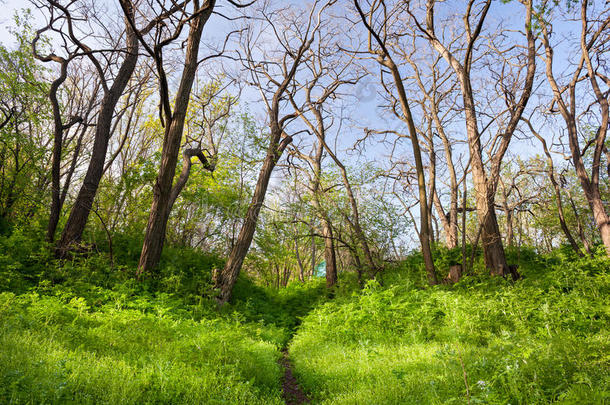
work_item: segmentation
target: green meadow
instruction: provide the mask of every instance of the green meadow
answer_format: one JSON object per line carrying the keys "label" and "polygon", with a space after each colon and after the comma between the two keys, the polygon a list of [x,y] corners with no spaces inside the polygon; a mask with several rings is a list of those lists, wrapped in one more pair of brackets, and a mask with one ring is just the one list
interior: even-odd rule
{"label": "green meadow", "polygon": [[[19,404],[50,403],[139,404],[143,403],[282,404],[283,370],[278,361],[285,346],[299,385],[312,404],[547,404],[604,404],[610,399],[609,262],[604,257],[578,259],[562,250],[543,256],[526,251],[520,253],[522,280],[514,282],[473,273],[455,285],[427,286],[422,278],[421,261],[417,255],[385,269],[382,277],[359,288],[354,276],[345,273],[333,291],[326,291],[323,279],[292,283],[285,289],[263,287],[244,275],[237,283],[232,303],[220,308],[204,293],[210,290],[210,270],[223,261],[191,250],[167,249],[159,278],[136,281],[133,276],[136,269],[127,265],[110,266],[105,254],[92,255],[61,264],[46,253],[43,245],[20,231],[1,238],[0,349],[0,402]],[[129,263],[127,255],[118,259]]]}

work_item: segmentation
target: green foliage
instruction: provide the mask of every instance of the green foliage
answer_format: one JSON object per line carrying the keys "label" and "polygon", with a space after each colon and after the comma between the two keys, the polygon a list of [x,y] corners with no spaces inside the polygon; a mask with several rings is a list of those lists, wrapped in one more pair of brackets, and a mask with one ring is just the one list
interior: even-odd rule
{"label": "green foliage", "polygon": [[326,296],[325,280],[318,279],[305,283],[293,282],[286,287],[278,291],[256,285],[248,278],[242,276],[238,279],[233,292],[232,305],[228,310],[238,312],[241,317],[269,325],[273,325],[282,331],[281,341],[282,345],[286,344],[304,317],[316,306],[325,300]]}
{"label": "green foliage", "polygon": [[[231,303],[219,310],[210,295],[211,270],[224,264],[220,258],[185,248],[170,247],[165,251],[158,278],[141,281],[134,280],[139,240],[127,235],[115,235],[115,264],[109,264],[107,252],[93,253],[59,264],[52,258],[38,232],[15,227],[10,235],[0,236],[0,403],[193,403],[266,404],[281,403],[279,349],[288,344],[296,377],[315,403],[349,404],[460,403],[512,404],[563,403],[594,404],[607,402],[610,340],[607,328],[610,316],[606,302],[610,287],[609,263],[602,248],[594,258],[578,259],[570,249],[560,249],[542,257],[530,249],[507,249],[508,261],[519,264],[523,279],[515,283],[481,274],[466,277],[456,285],[426,286],[418,253],[384,271],[383,284],[370,280],[361,291],[351,274],[343,274],[334,299],[329,301],[323,278],[306,283],[293,282],[281,290],[263,287],[246,277],[239,277]],[[436,249],[437,264],[451,263],[455,252]]]}
{"label": "green foliage", "polygon": [[0,217],[28,222],[33,214],[39,209],[44,196],[43,180],[48,168],[40,162],[47,162],[48,149],[46,144],[50,109],[47,97],[48,85],[43,79],[43,75],[46,71],[33,56],[30,42],[34,31],[28,23],[30,16],[28,12],[22,17],[14,17],[15,26],[12,30],[16,40],[16,46],[11,50],[0,43],[0,125]]}
{"label": "green foliage", "polygon": [[[441,286],[423,289],[418,280],[408,276],[402,279],[386,277],[385,288],[371,281],[362,292],[322,305],[307,316],[290,346],[298,377],[307,391],[320,403],[375,404],[429,403],[433,404],[464,403],[469,395],[471,403],[599,403],[607,401],[610,339],[607,329],[610,319],[606,302],[610,286],[608,259],[602,256],[578,261],[564,261],[553,256],[545,260],[524,252],[521,257],[521,270],[525,278],[515,284],[500,278],[469,277],[454,286]],[[464,378],[464,372],[468,381],[468,394]]]}
{"label": "green foliage", "polygon": [[[105,253],[93,254],[60,264],[50,257],[45,244],[17,229],[11,235],[0,238],[0,276],[2,280],[0,296],[0,402],[5,403],[229,403],[268,404],[281,403],[279,387],[281,372],[278,365],[279,347],[286,338],[282,328],[253,320],[235,310],[219,315],[214,301],[204,298],[203,290],[209,291],[211,268],[222,265],[223,260],[188,249],[169,248],[165,253],[159,278],[140,282],[134,279],[135,268],[119,264],[111,267]],[[126,237],[122,241],[118,238],[117,247],[130,245]],[[119,254],[117,263],[125,258]]]}
{"label": "green foliage", "polygon": [[52,260],[49,250],[40,238],[41,233],[31,230],[25,230],[21,228],[13,228],[11,233],[7,235],[0,235],[0,292],[5,291],[10,291],[18,293],[26,291],[37,283],[40,278],[46,273]]}
{"label": "green foliage", "polygon": [[[162,296],[148,302],[145,297],[132,296],[126,301],[108,302],[98,309],[92,309],[82,297],[74,297],[55,291],[55,295],[40,295],[33,293],[17,296],[7,292],[0,295],[0,306],[2,310],[0,340],[0,401],[15,403],[135,403],[281,403],[278,390],[279,368],[277,364],[278,352],[274,343],[264,341],[238,322],[220,319],[203,319],[199,321],[184,318],[171,311],[172,300],[163,301]],[[131,305],[156,308],[156,313],[148,313],[140,309],[131,309]]]}

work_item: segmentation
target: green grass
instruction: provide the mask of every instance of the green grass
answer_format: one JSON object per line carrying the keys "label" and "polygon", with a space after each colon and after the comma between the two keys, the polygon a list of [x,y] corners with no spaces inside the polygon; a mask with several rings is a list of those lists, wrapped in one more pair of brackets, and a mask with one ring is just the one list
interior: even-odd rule
{"label": "green grass", "polygon": [[282,327],[251,319],[231,307],[219,314],[212,299],[203,298],[201,292],[209,288],[210,258],[187,251],[172,263],[166,259],[161,275],[141,283],[133,280],[133,268],[109,265],[106,256],[97,254],[60,265],[43,253],[45,248],[18,232],[0,241],[5,253],[0,256],[2,262],[0,292],[0,403],[76,403],[139,404],[143,403],[282,404],[280,381],[282,371],[277,362],[287,333]]}
{"label": "green grass", "polygon": [[[444,286],[422,289],[402,275],[387,274],[385,289],[371,282],[363,292],[322,305],[307,316],[290,346],[290,353],[295,365],[297,377],[317,404],[448,404],[452,403],[521,404],[569,403],[578,404],[601,404],[610,400],[610,347],[608,293],[610,289],[609,262],[603,258],[575,262],[554,260],[530,262],[531,266],[522,268],[525,279],[514,284],[500,279],[472,277],[455,286]],[[389,284],[387,280],[403,279],[400,284]]]}
{"label": "green grass", "polygon": [[277,342],[268,339],[274,335],[261,326],[243,324],[237,321],[223,318],[194,320],[182,318],[162,311],[153,312],[117,307],[112,303],[95,310],[90,309],[83,298],[66,299],[54,296],[42,296],[33,293],[16,296],[10,293],[1,293],[0,301],[0,402],[22,403],[63,402],[125,404],[150,403],[249,403],[254,404],[281,403],[279,387],[280,369],[277,363],[279,354]]}
{"label": "green grass", "polygon": [[[281,404],[281,369],[278,363],[283,346],[288,345],[294,373],[314,404],[601,404],[610,402],[609,262],[606,258],[578,259],[562,249],[545,258],[526,250],[511,252],[511,262],[519,262],[524,279],[514,283],[480,273],[468,277],[455,286],[426,287],[420,259],[416,254],[383,272],[383,285],[370,281],[364,290],[359,290],[353,274],[342,274],[339,288],[328,295],[323,279],[293,284],[278,291],[256,285],[253,280],[240,276],[231,303],[220,310],[209,296],[211,268],[222,266],[221,258],[186,249],[171,248],[165,252],[160,272],[153,278],[135,282],[133,265],[137,251],[128,237],[116,238],[122,249],[111,266],[104,251],[61,264],[54,261],[41,241],[18,230],[0,238],[0,403],[81,403],[138,404],[142,403]],[[451,251],[437,255],[439,268],[451,261]]]}

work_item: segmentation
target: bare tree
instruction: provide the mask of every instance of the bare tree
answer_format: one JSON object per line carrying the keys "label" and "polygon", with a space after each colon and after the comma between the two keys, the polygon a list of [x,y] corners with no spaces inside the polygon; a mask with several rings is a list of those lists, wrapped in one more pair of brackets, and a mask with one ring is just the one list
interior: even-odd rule
{"label": "bare tree", "polygon": [[346,168],[328,144],[327,133],[336,120],[330,112],[333,108],[331,102],[339,96],[341,87],[357,84],[359,76],[349,72],[352,67],[351,60],[340,56],[334,58],[330,57],[339,45],[332,39],[337,37],[337,27],[322,26],[316,44],[304,59],[305,71],[296,81],[296,87],[304,89],[303,100],[301,104],[292,92],[288,95],[296,113],[307,130],[315,136],[313,156],[306,156],[295,149],[294,152],[309,162],[313,171],[310,188],[316,213],[322,225],[322,232],[325,248],[326,273],[327,287],[332,287],[337,281],[337,263],[332,221],[328,211],[323,206],[322,200],[325,192],[321,183],[323,153],[327,152],[339,169],[351,208],[352,217],[348,221],[356,234],[370,269],[375,272],[377,266],[374,260],[366,237],[360,224],[358,205],[348,178]]}
{"label": "bare tree", "polygon": [[[398,63],[395,60],[394,52],[391,52],[389,43],[395,42],[391,35],[392,28],[388,29],[388,10],[384,1],[373,1],[368,14],[363,11],[358,0],[354,0],[354,4],[362,22],[368,31],[368,52],[375,56],[378,63],[384,68],[388,69],[392,78],[396,94],[390,93],[395,105],[399,103],[401,113],[399,117],[407,126],[414,156],[418,189],[420,222],[419,237],[428,280],[431,285],[438,283],[430,246],[430,231],[429,208],[424,167],[418,134]],[[387,91],[391,92],[384,82],[382,76],[382,84]]]}
{"label": "bare tree", "polygon": [[[610,170],[610,159],[605,142],[610,122],[609,95],[610,79],[603,73],[604,59],[603,53],[607,52],[608,40],[608,28],[610,24],[610,13],[608,8],[589,13],[589,1],[582,0],[580,10],[580,26],[579,56],[570,80],[565,84],[560,84],[554,70],[554,46],[551,42],[552,22],[544,20],[545,16],[541,16],[542,41],[545,49],[546,76],[553,93],[553,104],[558,110],[566,125],[572,163],[594,217],[595,222],[608,255],[610,255],[610,217],[605,207],[600,191],[600,172],[602,156],[605,152]],[[582,128],[584,121],[594,110],[597,114],[597,129],[592,133],[586,133]],[[589,170],[587,168],[585,154],[590,147],[594,147]],[[593,93],[592,103],[583,102],[582,94],[586,91]],[[576,90],[580,86],[590,86],[585,90]],[[583,112],[579,111],[579,104],[583,104]]]}
{"label": "bare tree", "polygon": [[[216,275],[215,285],[219,290],[218,300],[221,305],[228,302],[245,257],[250,247],[256,228],[258,217],[264,201],[272,171],[288,145],[292,142],[293,137],[286,132],[286,125],[296,117],[295,113],[283,114],[283,102],[292,88],[295,76],[320,27],[324,10],[335,2],[324,3],[315,1],[306,15],[290,15],[288,10],[270,11],[262,10],[264,20],[272,32],[273,39],[282,49],[279,54],[259,62],[254,58],[258,56],[254,42],[252,30],[241,38],[245,53],[241,59],[251,82],[258,88],[266,108],[269,131],[269,141],[265,158],[261,167],[255,189],[237,240],[231,251],[224,269]],[[284,26],[279,25],[284,19]],[[263,50],[262,57],[266,56]]]}
{"label": "bare tree", "polygon": [[[497,81],[501,89],[505,112],[498,115],[488,124],[481,129],[479,125],[481,114],[475,101],[471,75],[475,53],[492,0],[483,1],[480,5],[474,0],[468,1],[463,17],[465,43],[455,50],[450,47],[455,43],[443,43],[437,34],[435,26],[435,0],[427,0],[425,10],[425,24],[421,23],[407,4],[407,11],[420,31],[431,45],[445,60],[452,68],[461,90],[469,145],[472,175],[474,181],[477,212],[480,224],[486,266],[493,275],[505,275],[509,273],[495,210],[495,196],[503,158],[532,92],[536,66],[535,62],[536,52],[535,37],[533,33],[532,4],[531,0],[522,1],[526,9],[524,22],[527,41],[525,62],[517,65],[514,77],[508,77],[514,64],[507,59],[509,54],[501,50],[492,42],[491,49],[499,58],[492,67],[499,70]],[[496,136],[491,140],[490,169],[486,171],[481,138],[483,133],[491,123],[496,121],[498,126]],[[508,116],[504,124],[497,118],[506,114]],[[522,69],[526,69],[525,76],[521,77]],[[512,43],[509,49],[515,49]],[[520,91],[520,97],[515,96]]]}
{"label": "bare tree", "polygon": [[[135,32],[125,19],[125,47],[120,51],[119,45],[115,44],[116,48],[110,52],[110,57],[106,55],[102,57],[103,52],[93,49],[77,36],[78,30],[74,25],[83,20],[79,17],[74,17],[72,6],[79,5],[81,13],[83,5],[73,0],[65,6],[54,0],[49,0],[49,3],[57,13],[60,13],[65,21],[65,32],[61,34],[66,41],[70,41],[77,47],[78,51],[84,54],[95,68],[100,80],[103,94],[95,130],[94,144],[91,154],[91,159],[80,190],[73,205],[67,222],[57,247],[58,256],[65,256],[81,239],[104,169],[104,164],[110,136],[115,107],[123,93],[135,68],[138,57],[138,40]],[[120,0],[121,4],[133,18],[134,8],[130,0]],[[112,66],[115,62],[120,66],[114,73]],[[123,56],[122,60],[115,56],[119,54]]]}
{"label": "bare tree", "polygon": [[[46,26],[36,31],[32,43],[33,57],[43,62],[54,62],[60,65],[58,74],[49,87],[48,96],[51,104],[53,116],[53,146],[51,158],[51,205],[46,237],[48,242],[53,242],[61,212],[68,190],[72,176],[75,170],[83,139],[88,127],[87,120],[95,107],[99,85],[99,81],[94,85],[91,92],[85,95],[90,86],[84,78],[85,75],[92,76],[81,63],[69,73],[69,67],[72,62],[84,56],[81,50],[75,45],[68,41],[63,42],[64,57],[53,52],[43,55],[38,52],[37,45],[41,38],[47,31],[62,34],[61,28],[57,26],[65,19],[62,15],[56,16],[53,5],[47,3],[46,8],[50,17]],[[64,148],[71,140],[68,134],[73,127],[77,128],[72,133],[78,133],[73,155],[68,170],[64,174],[66,178],[62,188],[61,182],[62,172],[61,168]],[[64,112],[61,103],[60,96],[61,88],[70,73],[71,77],[68,86],[72,87],[67,93],[68,112]],[[68,115],[68,121],[64,123],[64,115]],[[82,80],[75,76],[80,75]],[[77,89],[78,85],[83,87]]]}
{"label": "bare tree", "polygon": [[[314,208],[314,213],[321,222],[322,230],[321,234],[323,238],[325,247],[324,254],[326,265],[326,273],[327,287],[331,287],[335,285],[337,281],[337,270],[335,246],[333,237],[332,222],[328,211],[323,205],[322,200],[325,195],[324,183],[322,185],[322,163],[324,148],[323,142],[317,141],[314,145],[314,151],[313,155],[307,155],[299,151],[299,148],[293,148],[290,153],[297,156],[301,159],[306,161],[311,168],[313,173],[311,175],[308,186]],[[301,108],[294,108],[302,114]],[[323,132],[321,136],[325,136]]]}
{"label": "bare tree", "polygon": [[546,171],[549,179],[553,187],[557,208],[558,217],[560,224],[560,226],[570,245],[579,256],[584,256],[578,244],[574,238],[567,224],[563,207],[563,203],[561,193],[561,188],[556,178],[554,162],[545,139],[535,130],[529,119],[522,117],[522,119],[527,125],[531,132],[540,142],[546,157],[547,165]]}
{"label": "bare tree", "polygon": [[[455,100],[452,96],[456,86],[455,82],[450,80],[450,72],[448,67],[442,68],[440,63],[443,57],[437,55],[433,56],[424,54],[418,59],[417,55],[422,53],[415,44],[416,34],[412,33],[411,48],[408,53],[403,50],[403,56],[410,66],[414,74],[413,76],[419,91],[417,95],[424,95],[420,102],[424,118],[427,123],[426,130],[420,130],[428,145],[429,161],[429,199],[433,204],[441,221],[445,235],[445,242],[449,250],[458,246],[458,205],[459,183],[454,163],[453,150],[454,144],[447,132],[446,128],[455,117]],[[433,139],[437,136],[441,139],[449,178],[449,188],[450,196],[449,209],[446,213],[439,195],[436,177],[437,160]],[[432,62],[427,62],[424,58],[430,58]]]}
{"label": "bare tree", "polygon": [[530,182],[531,178],[529,169],[524,167],[523,161],[517,159],[512,161],[507,161],[503,172],[499,179],[498,190],[499,203],[496,208],[504,212],[504,219],[506,223],[505,242],[507,246],[514,246],[515,235],[514,228],[515,217],[522,213],[531,213],[530,207],[535,198],[535,192],[532,188]]}

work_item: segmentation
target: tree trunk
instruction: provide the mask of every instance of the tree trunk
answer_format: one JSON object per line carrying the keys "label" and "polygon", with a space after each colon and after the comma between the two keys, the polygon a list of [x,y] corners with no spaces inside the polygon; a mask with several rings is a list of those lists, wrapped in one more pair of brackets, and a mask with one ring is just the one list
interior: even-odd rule
{"label": "tree trunk", "polygon": [[506,242],[507,246],[512,247],[514,241],[513,218],[513,210],[509,207],[506,196],[504,196],[503,207],[505,213],[506,219]]}
{"label": "tree trunk", "polygon": [[316,252],[316,248],[315,233],[313,228],[311,231],[311,261],[310,272],[311,272],[309,277],[311,278],[315,276],[316,258],[317,254]]}
{"label": "tree trunk", "polygon": [[[600,56],[590,54],[593,50],[598,49],[601,45],[597,40],[604,37],[601,30],[607,28],[606,24],[599,25],[598,31],[593,31],[588,21],[587,10],[588,2],[584,0],[581,4],[581,26],[580,41],[581,55],[579,64],[568,85],[562,90],[554,77],[553,68],[553,57],[554,51],[549,42],[550,35],[545,24],[541,25],[542,37],[546,60],[546,75],[554,95],[554,102],[557,106],[566,124],[572,161],[578,178],[592,212],[597,227],[608,256],[610,256],[610,217],[606,211],[601,196],[599,188],[599,179],[601,156],[604,149],[607,132],[610,124],[610,108],[607,97],[600,87],[598,81],[597,67],[591,62]],[[587,172],[580,145],[580,134],[577,127],[576,107],[580,100],[576,96],[576,86],[581,80],[583,66],[588,74],[584,76],[592,87],[596,102],[600,109],[599,126],[595,138],[591,144],[595,146],[592,158],[590,176]],[[568,94],[569,100],[564,99],[564,93]],[[592,34],[590,39],[586,39],[588,34]],[[581,239],[585,239],[581,230]],[[589,248],[586,243],[585,249]]]}
{"label": "tree trunk", "polygon": [[423,164],[419,142],[415,125],[411,112],[401,76],[395,63],[390,58],[385,64],[391,71],[398,93],[404,120],[407,124],[409,132],[415,162],[418,186],[418,191],[420,211],[420,242],[429,285],[434,285],[438,284],[430,246],[429,210],[426,192],[426,183]]}
{"label": "tree trunk", "polygon": [[581,250],[568,227],[565,218],[560,190],[558,186],[554,180],[553,182],[555,193],[555,198],[557,203],[558,209],[558,215],[561,228],[569,243],[574,251],[580,256],[584,256]]}
{"label": "tree trunk", "polygon": [[[468,44],[463,64],[439,41],[435,34],[434,23],[434,0],[427,0],[426,23],[428,38],[432,45],[454,70],[459,82],[462,95],[471,162],[471,169],[475,188],[477,212],[481,229],[481,238],[483,246],[486,266],[492,275],[505,275],[509,273],[494,206],[494,197],[502,159],[508,147],[510,141],[530,97],[535,75],[535,65],[536,55],[535,38],[532,31],[532,1],[524,2],[526,7],[525,26],[528,45],[527,64],[527,72],[521,96],[515,104],[510,106],[511,112],[510,120],[503,131],[498,148],[492,157],[490,178],[488,179],[485,170],[476,109],[470,75],[472,60],[472,53],[491,4],[490,0],[484,2],[483,7],[478,17],[479,21],[476,29],[472,32],[468,29]],[[465,15],[464,21],[469,25],[469,15]]]}
{"label": "tree trunk", "polygon": [[[450,210],[448,214],[448,219],[449,227],[447,230],[447,247],[450,249],[457,247],[458,243],[458,201],[459,187],[455,170],[455,167],[452,160],[452,148],[448,138],[445,133],[437,113],[435,111],[434,116],[437,126],[437,130],[443,143],[450,179]],[[438,196],[435,191],[435,199],[438,200]]]}
{"label": "tree trunk", "polygon": [[566,223],[560,187],[555,177],[554,165],[552,157],[546,143],[546,140],[536,131],[531,123],[528,119],[522,118],[522,119],[528,126],[533,135],[540,141],[547,159],[547,173],[552,185],[553,185],[555,198],[557,204],[558,216],[561,228],[568,241],[572,248],[579,256],[583,257],[584,255],[581,250],[569,229]]}
{"label": "tree trunk", "polygon": [[[115,108],[135,68],[138,58],[138,39],[130,24],[126,21],[126,53],[120,68],[110,89],[106,91],[102,100],[96,127],[90,162],[81,188],[74,203],[57,248],[57,252],[60,257],[64,257],[71,248],[81,240],[102,175],[111,132],[111,126]],[[133,7],[129,11],[133,13]]]}
{"label": "tree trunk", "polygon": [[495,212],[493,199],[479,202],[477,197],[477,212],[479,216],[479,221],[481,225],[481,241],[483,248],[486,267],[492,275],[504,276],[508,274],[508,265],[506,259],[498,224]]}
{"label": "tree trunk", "polygon": [[322,233],[325,247],[324,254],[326,266],[326,281],[327,288],[333,287],[337,281],[337,269],[335,248],[331,223],[327,213],[322,206],[320,199],[324,191],[321,191],[322,159],[324,150],[325,132],[321,115],[315,114],[318,121],[318,127],[316,133],[318,140],[315,150],[315,155],[310,161],[313,167],[313,177],[311,182],[312,200],[316,213],[322,224]]}
{"label": "tree trunk", "polygon": [[492,275],[504,276],[508,270],[504,249],[495,211],[495,203],[494,199],[495,189],[486,176],[484,167],[473,97],[469,79],[461,79],[465,107],[466,122],[471,160],[471,171],[473,178],[478,219],[481,227],[481,240],[483,248],[486,267]]}
{"label": "tree trunk", "polygon": [[[449,213],[445,213],[437,193],[436,190],[434,193],[433,202],[442,225],[445,236],[445,242],[448,249],[452,249],[457,247],[458,238],[457,237],[457,205],[454,209],[452,200],[451,206],[451,210]],[[455,212],[455,215],[452,213]]]}
{"label": "tree trunk", "polygon": [[401,75],[398,67],[394,61],[386,46],[385,40],[373,29],[369,22],[369,17],[372,19],[372,15],[367,17],[362,10],[358,2],[354,0],[354,4],[360,16],[363,23],[369,32],[369,52],[373,52],[371,46],[371,42],[374,38],[380,49],[376,52],[376,59],[381,65],[390,70],[398,95],[397,99],[399,100],[402,114],[402,119],[407,125],[415,162],[416,171],[418,186],[418,192],[420,211],[420,229],[419,236],[428,280],[430,285],[438,284],[430,247],[430,240],[429,217],[430,211],[428,203],[428,198],[426,194],[426,185],[425,176],[418,136]]}
{"label": "tree trunk", "polygon": [[192,86],[197,71],[199,49],[203,28],[212,12],[214,5],[213,0],[206,11],[199,14],[191,22],[186,53],[186,57],[180,83],[176,97],[173,114],[166,113],[166,127],[162,152],[161,166],[153,190],[153,199],[138,267],[138,276],[146,272],[154,271],[160,260],[166,233],[166,229],[173,202],[178,195],[172,192],[172,188],[179,152]]}
{"label": "tree trunk", "polygon": [[602,240],[606,249],[607,254],[610,256],[610,221],[606,221],[606,223],[601,225],[600,228],[600,232]]}
{"label": "tree trunk", "polygon": [[[297,262],[299,269],[299,281],[303,283],[305,280],[305,271],[303,262],[301,258],[299,248],[298,239],[299,238],[295,237],[294,242],[295,255],[297,260]],[[295,234],[295,236],[297,231],[296,226],[294,228]]]}
{"label": "tree trunk", "polygon": [[325,250],[324,254],[326,263],[326,284],[327,288],[333,287],[337,282],[337,275],[336,256],[334,244],[333,234],[332,230],[331,225],[327,220],[323,220],[323,233],[325,245]]}
{"label": "tree trunk", "polygon": [[[466,274],[467,270],[466,257],[466,213],[467,191],[467,185],[466,172],[463,178],[463,193],[462,204],[463,208],[462,217],[462,223],[461,221],[462,227],[461,244],[462,262],[462,274]],[[456,208],[456,216],[457,214],[457,206]]]}
{"label": "tree trunk", "polygon": [[606,212],[602,201],[599,196],[599,192],[597,192],[597,198],[590,200],[590,204],[593,212],[596,224],[599,230],[602,242],[605,247],[607,255],[610,256],[610,218]]}
{"label": "tree trunk", "polygon": [[52,180],[51,190],[52,198],[46,237],[47,241],[51,243],[54,241],[57,225],[59,221],[61,206],[61,186],[60,182],[61,174],[61,160],[64,130],[57,93],[60,85],[64,82],[67,77],[67,61],[63,61],[61,65],[60,76],[54,80],[49,89],[49,97],[52,106],[54,122],[54,139],[52,155],[51,182]]}
{"label": "tree trunk", "polygon": [[461,279],[462,275],[462,266],[458,264],[459,265],[451,265],[450,268],[449,273],[446,279],[448,282],[452,283],[456,283]]}
{"label": "tree trunk", "polygon": [[281,135],[281,130],[276,126],[272,124],[271,133],[271,138],[267,153],[260,171],[254,193],[250,204],[248,208],[245,220],[241,228],[237,241],[231,251],[225,266],[218,276],[216,286],[220,291],[217,299],[221,305],[227,303],[231,297],[232,291],[242,266],[243,262],[251,244],[256,228],[258,217],[263,204],[271,175],[276,164],[287,145],[291,142],[291,138],[287,137],[280,143],[278,143]]}
{"label": "tree trunk", "polygon": [[591,247],[589,241],[586,237],[579,214],[577,208],[570,191],[566,189],[568,195],[568,199],[573,212],[577,227],[577,231],[580,239],[583,244],[583,248],[588,255],[591,255]]}

